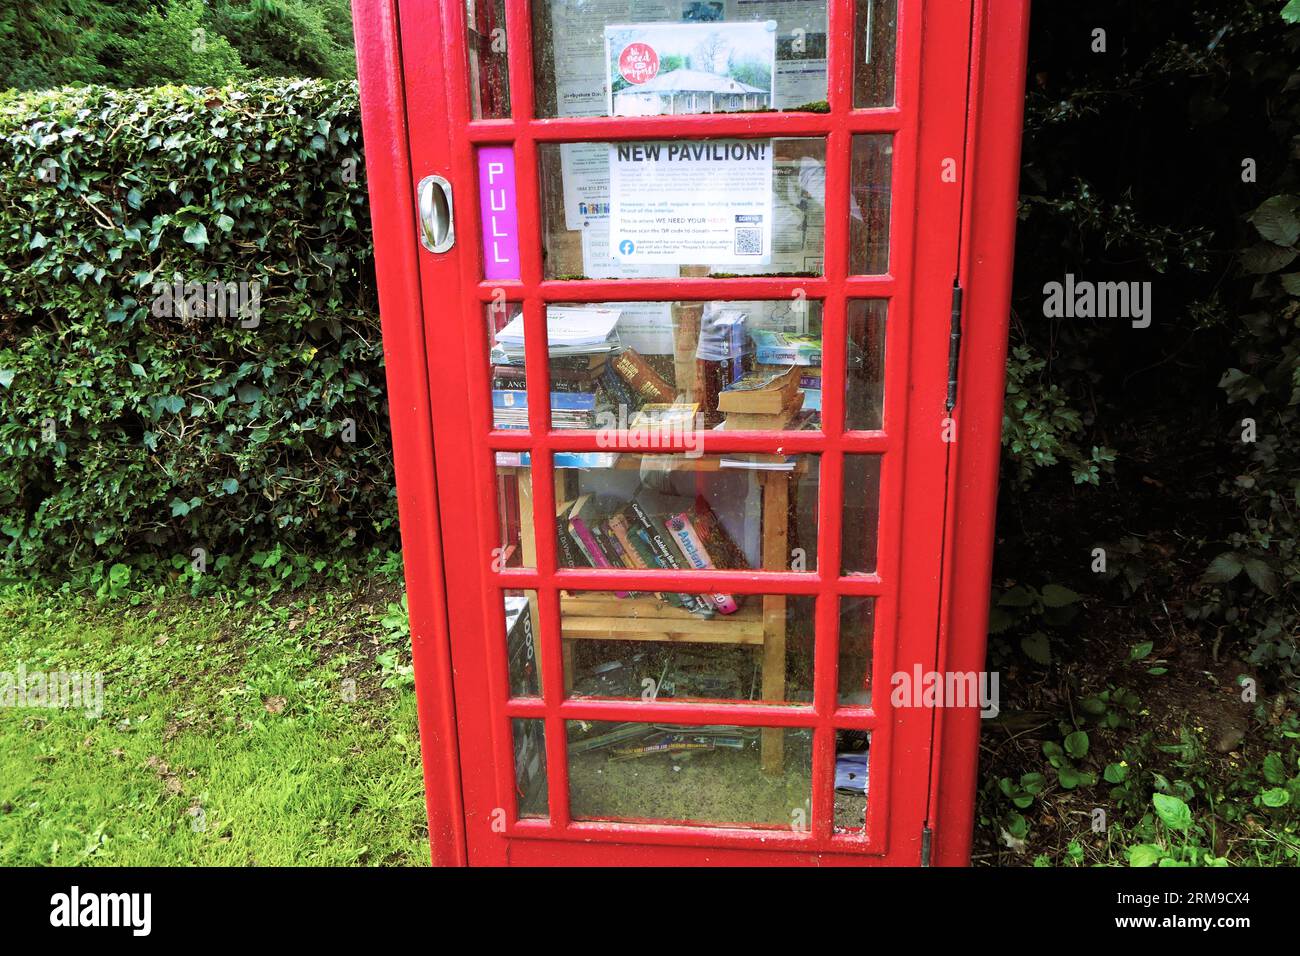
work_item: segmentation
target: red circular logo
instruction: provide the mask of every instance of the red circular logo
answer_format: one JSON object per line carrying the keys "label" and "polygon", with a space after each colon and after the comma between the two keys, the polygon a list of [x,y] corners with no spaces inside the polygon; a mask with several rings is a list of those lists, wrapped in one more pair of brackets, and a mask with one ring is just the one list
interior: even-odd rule
{"label": "red circular logo", "polygon": [[619,57],[619,70],[624,79],[633,84],[642,84],[655,77],[659,69],[659,57],[653,48],[642,42],[633,42],[624,48]]}

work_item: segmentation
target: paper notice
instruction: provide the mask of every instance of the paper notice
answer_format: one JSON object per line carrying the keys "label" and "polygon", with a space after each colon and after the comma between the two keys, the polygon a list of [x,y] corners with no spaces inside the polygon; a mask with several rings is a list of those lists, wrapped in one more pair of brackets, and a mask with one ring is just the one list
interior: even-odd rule
{"label": "paper notice", "polygon": [[658,141],[617,143],[608,146],[610,174],[610,252],[620,263],[733,264],[758,265],[770,262],[772,245],[772,143],[768,140],[715,140],[707,141]]}

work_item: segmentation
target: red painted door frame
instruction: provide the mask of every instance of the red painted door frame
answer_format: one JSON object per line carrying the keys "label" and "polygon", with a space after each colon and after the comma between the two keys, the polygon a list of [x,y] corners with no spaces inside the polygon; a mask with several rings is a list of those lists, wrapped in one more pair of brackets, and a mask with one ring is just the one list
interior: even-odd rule
{"label": "red painted door frame", "polygon": [[[953,759],[941,761],[927,713],[834,707],[835,595],[877,595],[876,688],[888,688],[890,673],[914,665],[982,663],[983,630],[969,625],[988,597],[988,523],[995,491],[997,436],[988,411],[1000,406],[1018,126],[1025,8],[1021,1],[974,3],[976,56],[970,114],[956,105],[966,98],[971,8],[965,0],[901,0],[897,108],[850,111],[850,4],[831,2],[830,113],[675,117],[670,128],[661,120],[469,121],[463,5],[404,0],[354,0],[367,152],[434,862],[668,864],[917,863],[925,822],[936,832],[937,862],[962,863],[968,851],[977,717],[943,712],[934,727]],[[823,455],[821,569],[815,574],[715,572],[711,587],[818,595],[817,687],[812,708],[561,700],[511,701],[506,698],[499,588],[536,587],[541,595],[544,672],[560,668],[556,587],[610,586],[599,572],[557,572],[551,536],[539,534],[537,570],[492,572],[493,486],[489,448],[532,447],[536,465],[582,438],[546,430],[545,403],[532,402],[531,439],[490,432],[482,306],[501,287],[524,306],[531,341],[543,340],[545,301],[788,297],[797,285],[823,304],[827,375],[843,374],[844,302],[851,297],[889,296],[885,431],[847,434],[833,424],[842,417],[842,397],[829,388],[823,435],[785,435],[782,447]],[[690,135],[824,135],[828,142],[826,210],[847,209],[849,136],[882,129],[896,132],[890,276],[848,277],[846,219],[827,215],[824,278],[555,283],[541,281],[535,152],[538,141]],[[562,722],[566,718],[624,719],[638,717],[812,727],[815,733],[813,824],[808,832],[574,822],[567,813]],[[514,143],[518,168],[524,268],[522,283],[481,283],[473,144]],[[838,520],[824,509],[839,498],[843,452],[884,452],[880,567],[877,575],[839,577]],[[828,818],[835,727],[873,729],[872,795],[865,838],[833,835]],[[508,721],[514,715],[546,719],[551,818],[515,821]],[[950,288],[964,231],[968,343],[958,406],[958,455],[951,464],[942,439]],[[418,249],[413,184],[431,172],[452,180],[458,201],[456,253],[438,258]],[[517,118],[531,110],[531,52],[525,43],[510,43],[511,98]],[[771,436],[735,433],[710,447],[735,451],[772,447]],[[527,35],[528,4],[507,3],[511,37]],[[944,526],[945,468],[952,477],[945,565],[938,561]],[[528,376],[546,394],[545,356],[528,356]],[[538,500],[552,495],[549,469],[535,466]],[[944,183],[944,161],[958,161],[958,184]],[[964,525],[954,511],[964,503],[974,517]],[[450,561],[443,562],[442,542],[457,542]]]}

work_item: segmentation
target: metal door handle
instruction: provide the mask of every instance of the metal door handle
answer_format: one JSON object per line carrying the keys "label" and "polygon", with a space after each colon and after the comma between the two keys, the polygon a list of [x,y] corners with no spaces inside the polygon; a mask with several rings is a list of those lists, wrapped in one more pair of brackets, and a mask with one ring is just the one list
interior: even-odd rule
{"label": "metal door handle", "polygon": [[444,177],[429,174],[418,183],[418,196],[420,220],[420,238],[424,247],[434,253],[444,253],[451,249],[455,242],[453,193],[451,185]]}

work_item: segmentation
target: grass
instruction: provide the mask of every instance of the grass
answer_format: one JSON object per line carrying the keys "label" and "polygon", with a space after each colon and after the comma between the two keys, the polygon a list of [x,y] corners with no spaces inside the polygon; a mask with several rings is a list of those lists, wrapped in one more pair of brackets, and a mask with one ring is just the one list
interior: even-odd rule
{"label": "grass", "polygon": [[[102,602],[24,586],[0,591],[0,705],[7,673],[99,672],[103,680],[103,711],[0,706],[0,865],[427,865],[429,856],[404,608],[376,579],[357,587],[322,587],[250,606],[232,596],[199,599],[134,595]],[[1279,695],[1243,707],[1235,683],[1241,664],[1209,657],[1190,633],[1179,633],[1142,655],[1129,654],[1122,629],[1091,624],[1078,656],[1032,680],[995,640],[994,657],[1008,688],[1021,688],[984,734],[975,863],[1002,865],[1300,865],[1300,715]],[[1044,746],[1067,749],[1065,767],[1090,774],[1089,782],[1066,781]],[[1092,832],[1089,820],[1098,807],[1107,811],[1104,831]]]}
{"label": "grass", "polygon": [[389,595],[325,589],[294,600],[242,609],[223,599],[150,598],[137,605],[105,604],[24,587],[0,592],[0,672],[103,672],[103,710],[100,716],[73,708],[0,707],[0,865],[427,865],[429,860],[415,705],[401,615],[383,614]]}

